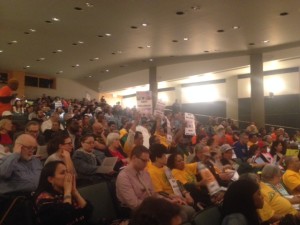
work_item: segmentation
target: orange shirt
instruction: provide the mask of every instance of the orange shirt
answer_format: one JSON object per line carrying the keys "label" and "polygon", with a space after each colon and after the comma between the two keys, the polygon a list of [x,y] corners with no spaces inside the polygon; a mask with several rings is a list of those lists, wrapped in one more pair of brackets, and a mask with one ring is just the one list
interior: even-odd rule
{"label": "orange shirt", "polygon": [[[7,86],[5,86],[0,89],[0,97],[8,97],[12,95],[12,90]],[[4,111],[10,111],[12,110],[12,106],[10,102],[8,103],[6,103],[0,102],[0,117]]]}

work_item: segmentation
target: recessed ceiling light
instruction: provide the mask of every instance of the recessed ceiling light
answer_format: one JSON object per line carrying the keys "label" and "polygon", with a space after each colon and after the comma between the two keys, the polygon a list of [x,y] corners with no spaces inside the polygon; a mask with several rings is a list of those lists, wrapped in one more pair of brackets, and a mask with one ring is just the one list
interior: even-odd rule
{"label": "recessed ceiling light", "polygon": [[177,42],[179,41],[177,40],[172,40],[172,42],[176,43]]}
{"label": "recessed ceiling light", "polygon": [[94,5],[88,2],[86,4],[87,7],[94,7]]}
{"label": "recessed ceiling light", "polygon": [[3,53],[3,50],[0,50],[0,53]]}
{"label": "recessed ceiling light", "polygon": [[237,26],[233,26],[232,28],[235,30],[239,29],[241,27]]}
{"label": "recessed ceiling light", "polygon": [[255,45],[255,43],[249,43],[250,47],[251,46]]}
{"label": "recessed ceiling light", "polygon": [[151,46],[149,45],[145,46],[148,48],[151,48]]}
{"label": "recessed ceiling light", "polygon": [[221,33],[225,31],[226,30],[221,29],[216,31],[219,32]]}
{"label": "recessed ceiling light", "polygon": [[184,12],[182,11],[177,11],[176,14],[179,15],[184,15]]}
{"label": "recessed ceiling light", "polygon": [[56,22],[59,22],[61,20],[59,18],[53,17],[52,20]]}
{"label": "recessed ceiling light", "polygon": [[290,13],[286,12],[282,12],[281,14],[280,12],[280,16],[286,16]]}
{"label": "recessed ceiling light", "polygon": [[90,75],[87,77],[92,78],[92,76]]}
{"label": "recessed ceiling light", "polygon": [[30,65],[28,65],[23,68],[25,69],[30,68]]}
{"label": "recessed ceiling light", "polygon": [[34,29],[29,29],[30,32],[36,32],[36,30]]}
{"label": "recessed ceiling light", "polygon": [[197,5],[195,6],[191,6],[191,9],[195,11],[202,9],[200,8],[202,7]]}
{"label": "recessed ceiling light", "polygon": [[76,65],[72,65],[72,67],[79,67],[81,65],[78,64],[74,64]]}
{"label": "recessed ceiling light", "polygon": [[143,47],[141,46],[137,47],[140,49],[143,49]]}
{"label": "recessed ceiling light", "polygon": [[269,40],[264,40],[263,43],[269,43],[271,41]]}
{"label": "recessed ceiling light", "polygon": [[118,54],[122,54],[124,52],[120,50],[117,51]]}
{"label": "recessed ceiling light", "polygon": [[99,57],[94,57],[96,58],[91,58],[90,61],[95,61],[99,60]]}
{"label": "recessed ceiling light", "polygon": [[83,9],[80,7],[74,7],[74,9],[79,11]]}
{"label": "recessed ceiling light", "polygon": [[63,51],[60,49],[53,51],[53,53],[61,53]]}
{"label": "recessed ceiling light", "polygon": [[36,60],[37,61],[44,61],[45,59],[46,58],[42,57]]}
{"label": "recessed ceiling light", "polygon": [[139,27],[135,26],[132,26],[129,28],[133,29],[137,29]]}
{"label": "recessed ceiling light", "polygon": [[186,37],[182,39],[184,40],[185,41],[189,40],[190,39]]}
{"label": "recessed ceiling light", "polygon": [[151,61],[151,62],[155,59],[150,58],[149,61]]}
{"label": "recessed ceiling light", "polygon": [[143,28],[144,27],[147,27],[149,25],[146,23],[142,23]]}
{"label": "recessed ceiling light", "polygon": [[110,33],[106,33],[105,36],[110,37],[112,35]]}
{"label": "recessed ceiling light", "polygon": [[109,72],[109,69],[106,69],[105,72]]}
{"label": "recessed ceiling light", "polygon": [[84,42],[83,41],[79,41],[76,43],[80,44],[84,44]]}
{"label": "recessed ceiling light", "polygon": [[15,44],[19,42],[17,40],[13,40],[7,43],[10,45]]}

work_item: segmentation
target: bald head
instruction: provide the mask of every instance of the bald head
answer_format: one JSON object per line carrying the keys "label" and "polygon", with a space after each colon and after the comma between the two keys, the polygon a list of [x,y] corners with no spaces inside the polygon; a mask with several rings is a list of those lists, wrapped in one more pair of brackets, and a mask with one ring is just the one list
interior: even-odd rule
{"label": "bald head", "polygon": [[97,135],[101,135],[101,134],[103,131],[103,125],[100,123],[96,122],[92,125],[93,133]]}
{"label": "bald head", "polygon": [[296,156],[289,156],[291,157],[286,157],[285,161],[287,169],[297,172],[299,172],[300,168],[300,162],[298,157]]}
{"label": "bald head", "polygon": [[22,134],[16,139],[13,151],[21,154],[21,158],[25,160],[30,160],[32,157],[37,145],[36,139],[32,136],[28,134]]}

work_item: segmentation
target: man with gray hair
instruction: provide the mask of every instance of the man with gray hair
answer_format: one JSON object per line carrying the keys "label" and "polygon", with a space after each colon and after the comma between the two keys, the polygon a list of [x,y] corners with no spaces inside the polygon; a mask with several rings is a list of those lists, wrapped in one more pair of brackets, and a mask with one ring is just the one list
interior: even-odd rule
{"label": "man with gray hair", "polygon": [[30,192],[34,191],[37,187],[40,175],[42,168],[42,164],[40,160],[33,155],[37,145],[36,139],[32,136],[28,134],[22,134],[16,139],[12,154],[0,159],[0,193],[4,194],[14,192]]}

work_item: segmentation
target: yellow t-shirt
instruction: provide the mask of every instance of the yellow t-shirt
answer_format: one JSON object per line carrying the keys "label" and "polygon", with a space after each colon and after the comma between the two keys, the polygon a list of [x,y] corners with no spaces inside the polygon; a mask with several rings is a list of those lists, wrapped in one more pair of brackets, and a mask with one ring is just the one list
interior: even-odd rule
{"label": "yellow t-shirt", "polygon": [[164,136],[161,135],[157,132],[155,132],[154,135],[158,137],[160,140],[160,144],[164,145],[167,149],[169,145],[169,144],[167,140],[167,138],[164,134]]}
{"label": "yellow t-shirt", "polygon": [[286,170],[286,172],[284,174],[282,178],[285,185],[288,189],[288,190],[293,193],[297,192],[295,190],[296,186],[297,188],[300,184],[300,175],[299,171],[298,173],[291,170]]}
{"label": "yellow t-shirt", "polygon": [[264,198],[264,201],[263,208],[257,210],[260,217],[263,222],[270,220],[273,216],[274,216],[275,212],[266,200]]}
{"label": "yellow t-shirt", "polygon": [[159,168],[151,164],[149,165],[148,165],[147,169],[150,175],[153,185],[155,192],[165,192],[169,194],[174,194],[173,191],[173,190],[169,182],[165,173],[165,167]]}
{"label": "yellow t-shirt", "polygon": [[260,183],[261,191],[261,192],[264,198],[264,201],[267,202],[274,211],[276,215],[283,216],[284,216],[287,214],[291,214],[295,215],[297,212],[297,210],[293,208],[292,204],[285,198],[280,195],[277,191],[270,187],[266,184],[262,182]]}
{"label": "yellow t-shirt", "polygon": [[184,170],[173,169],[172,172],[173,177],[177,180],[181,182],[182,184],[191,183],[195,183],[197,182],[195,174],[196,176],[197,172],[197,163],[192,163],[190,164],[185,164],[185,166]]}

